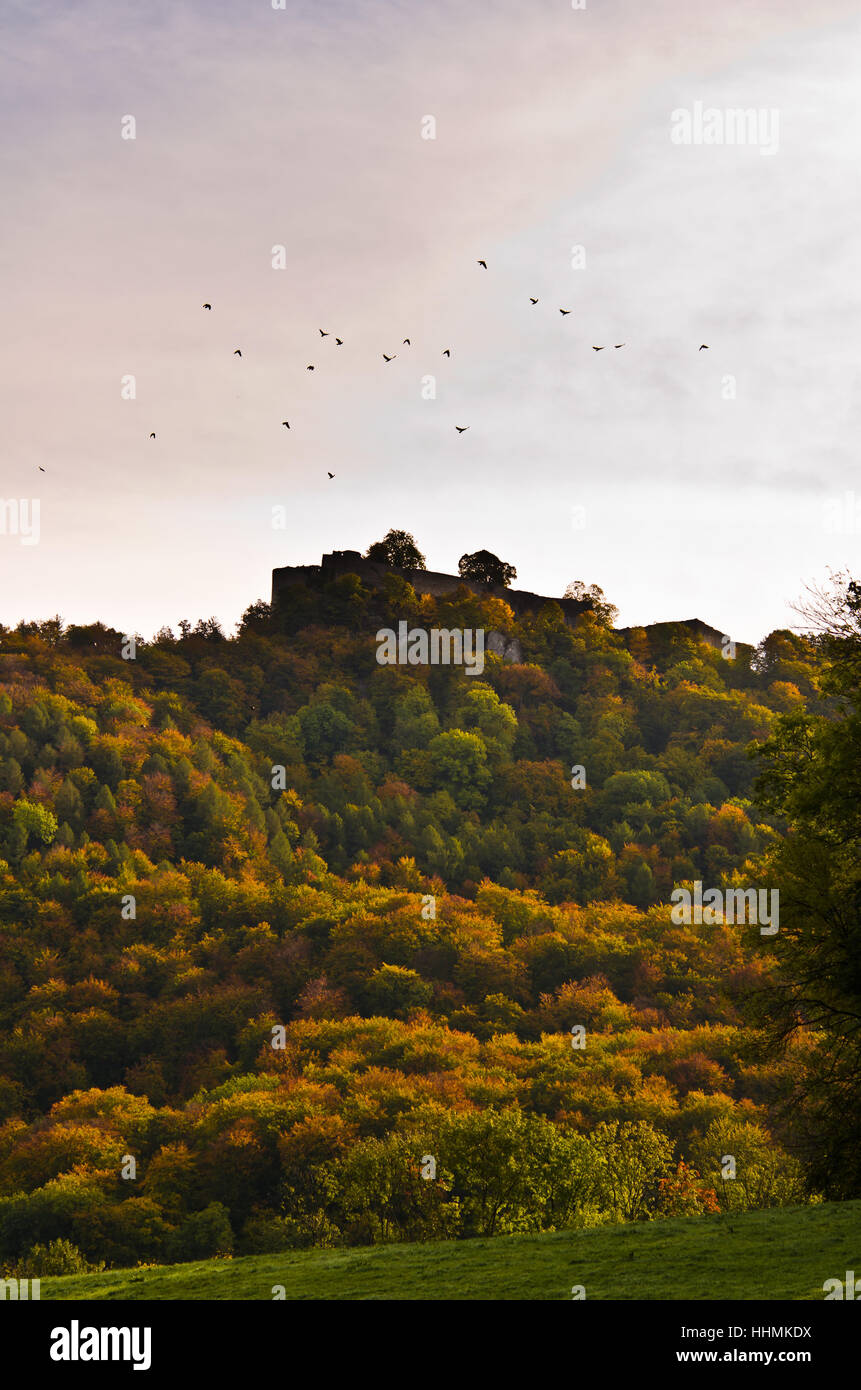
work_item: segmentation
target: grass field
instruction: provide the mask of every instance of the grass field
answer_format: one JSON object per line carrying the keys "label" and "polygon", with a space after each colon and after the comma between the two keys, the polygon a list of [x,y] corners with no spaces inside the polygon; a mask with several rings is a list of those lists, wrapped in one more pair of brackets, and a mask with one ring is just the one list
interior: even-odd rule
{"label": "grass field", "polygon": [[861,1279],[861,1201],[748,1213],[744,1215],[674,1219],[643,1224],[469,1241],[338,1250],[316,1250],[46,1279],[42,1281],[42,1299],[175,1300],[272,1300],[274,1285],[284,1285],[287,1300],[570,1300],[573,1285],[584,1285],[588,1300],[823,1299],[823,1281],[856,1269]]}

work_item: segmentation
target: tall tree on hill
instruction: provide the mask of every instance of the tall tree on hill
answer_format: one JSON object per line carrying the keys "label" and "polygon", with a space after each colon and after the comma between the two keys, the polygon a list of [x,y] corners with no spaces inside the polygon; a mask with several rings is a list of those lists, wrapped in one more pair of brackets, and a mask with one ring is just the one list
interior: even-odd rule
{"label": "tall tree on hill", "polygon": [[402,530],[390,529],[382,540],[372,544],[366,552],[366,559],[392,566],[415,570],[426,570],[425,558],[419,550],[413,536]]}
{"label": "tall tree on hill", "polygon": [[770,738],[757,749],[763,770],[757,787],[761,803],[790,823],[788,833],[769,858],[780,890],[780,922],[774,944],[779,972],[778,981],[761,996],[766,1027],[776,1048],[802,1037],[808,1045],[797,1050],[805,1065],[798,1076],[798,1089],[805,1097],[807,1157],[813,1180],[832,1198],[861,1197],[861,584],[839,573],[828,590],[812,590],[810,600],[800,610],[829,660],[820,684],[831,708],[826,715],[793,710],[780,716]]}
{"label": "tall tree on hill", "polygon": [[587,587],[583,581],[578,579],[568,584],[563,597],[588,603],[597,621],[606,626],[612,626],[618,615],[618,608],[607,601],[601,588],[594,583]]}
{"label": "tall tree on hill", "polygon": [[516,568],[487,550],[482,550],[465,554],[459,559],[458,570],[462,578],[489,585],[508,587],[517,576]]}

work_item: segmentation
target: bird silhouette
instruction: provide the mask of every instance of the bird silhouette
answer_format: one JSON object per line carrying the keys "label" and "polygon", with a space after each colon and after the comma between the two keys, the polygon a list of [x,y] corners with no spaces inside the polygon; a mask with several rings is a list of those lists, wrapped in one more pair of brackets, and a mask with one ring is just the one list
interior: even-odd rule
{"label": "bird silhouette", "polygon": [[314,371],[315,369],[316,368],[312,365],[308,365],[306,368],[307,371]]}
{"label": "bird silhouette", "polygon": [[343,345],[343,340],[339,339],[341,338],[336,337],[335,339],[336,345]]}
{"label": "bird silhouette", "polygon": [[443,351],[442,355],[443,355],[450,358],[451,354],[450,350],[448,349],[447,349]]}
{"label": "bird silhouette", "polygon": [[618,349],[623,347],[627,344],[623,343],[619,343],[621,344],[616,344],[615,343],[614,348]]}
{"label": "bird silhouette", "polygon": [[157,435],[153,432],[152,432],[149,437],[151,439],[155,439]]}
{"label": "bird silhouette", "polygon": [[539,302],[537,298],[530,297],[530,301],[532,305],[536,305]]}
{"label": "bird silhouette", "polygon": [[234,354],[232,355],[237,355],[242,356],[241,350],[237,349],[238,350],[234,350]]}
{"label": "bird silhouette", "polygon": [[604,350],[604,346],[594,346],[593,344],[593,350],[597,352],[603,350]]}
{"label": "bird silhouette", "polygon": [[704,344],[703,343],[697,351],[701,351],[705,349],[708,350],[709,345]]}
{"label": "bird silhouette", "polygon": [[471,427],[459,427],[457,426],[455,427],[458,432],[464,432],[470,428]]}
{"label": "bird silhouette", "polygon": [[38,466],[40,471],[44,473],[46,471],[43,466]]}
{"label": "bird silhouette", "polygon": [[411,342],[409,338],[405,338],[403,341],[404,346],[405,345],[411,345]]}
{"label": "bird silhouette", "polygon": [[285,420],[285,421],[282,422],[282,425],[290,430],[290,426],[289,422]]}
{"label": "bird silhouette", "polygon": [[568,314],[572,311],[560,308],[559,310],[560,314],[564,316]]}
{"label": "bird silhouette", "polygon": [[334,479],[335,475],[327,470],[327,474],[329,479]]}
{"label": "bird silhouette", "polygon": [[482,260],[484,259],[479,259],[477,262],[480,266],[486,269],[487,269],[487,266],[486,261]]}
{"label": "bird silhouette", "polygon": [[321,336],[321,337],[330,336],[330,334],[321,329],[319,330],[318,330]]}
{"label": "bird silhouette", "polygon": [[206,310],[211,310],[212,307],[210,303],[204,303],[202,307]]}
{"label": "bird silhouette", "polygon": [[396,354],[389,356],[385,355],[387,354],[382,354],[385,361],[389,362],[395,358]]}

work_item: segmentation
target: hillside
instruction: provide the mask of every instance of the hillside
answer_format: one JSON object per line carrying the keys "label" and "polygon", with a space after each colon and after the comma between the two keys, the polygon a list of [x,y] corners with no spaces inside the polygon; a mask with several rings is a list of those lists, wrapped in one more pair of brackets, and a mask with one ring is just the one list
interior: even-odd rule
{"label": "hillside", "polygon": [[[755,803],[749,744],[804,707],[823,710],[817,645],[781,632],[728,660],[684,626],[616,633],[594,612],[571,627],[554,604],[519,620],[501,599],[462,591],[424,599],[394,574],[373,590],[350,574],[292,595],[287,610],[252,604],[231,641],[211,619],[135,644],[101,625],[24,624],[0,637],[0,1262],[10,1269],[53,1241],[68,1241],[81,1260],[113,1265],[324,1246],[559,1229],[581,1218],[679,1215],[796,1203],[808,1192],[780,1103],[797,1086],[797,1052],[769,1058],[742,1006],[772,972],[772,943],[751,927],[671,921],[667,898],[677,883],[745,884],[783,829]],[[430,627],[484,626],[518,640],[522,662],[489,655],[480,679],[452,666],[380,666],[374,633],[403,619]],[[737,1155],[740,1173],[730,1184],[720,1172],[724,1153]]]}

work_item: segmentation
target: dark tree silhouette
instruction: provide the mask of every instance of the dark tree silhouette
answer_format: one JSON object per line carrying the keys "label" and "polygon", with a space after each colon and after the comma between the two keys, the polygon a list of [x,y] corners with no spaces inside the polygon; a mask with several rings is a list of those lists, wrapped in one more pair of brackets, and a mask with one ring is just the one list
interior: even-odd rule
{"label": "dark tree silhouette", "polygon": [[372,544],[367,551],[364,558],[384,564],[415,570],[426,570],[425,558],[420,552],[412,535],[402,530],[390,529],[383,539]]}
{"label": "dark tree silhouette", "polygon": [[515,567],[503,561],[487,550],[481,550],[470,554],[465,554],[459,559],[458,570],[462,578],[485,584],[508,587],[517,574]]}
{"label": "dark tree silhouette", "polygon": [[618,615],[618,608],[606,600],[602,589],[594,583],[587,587],[583,581],[578,579],[568,584],[563,597],[589,603],[596,620],[607,626],[612,626]]}

